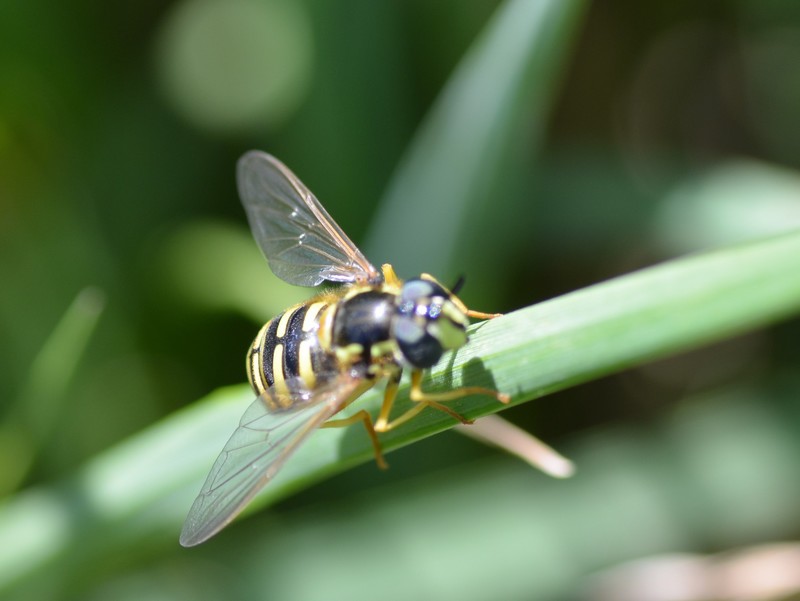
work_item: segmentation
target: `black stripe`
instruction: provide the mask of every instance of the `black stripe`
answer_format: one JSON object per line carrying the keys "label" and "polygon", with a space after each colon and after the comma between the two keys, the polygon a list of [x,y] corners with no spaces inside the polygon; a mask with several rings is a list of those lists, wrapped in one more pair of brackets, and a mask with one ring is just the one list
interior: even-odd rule
{"label": "black stripe", "polygon": [[303,305],[295,310],[288,323],[286,334],[283,341],[284,345],[284,375],[287,381],[291,379],[299,376],[299,347],[300,343],[305,337],[302,328],[303,321],[308,309],[308,305]]}
{"label": "black stripe", "polygon": [[270,322],[263,340],[262,349],[262,368],[268,388],[274,385],[273,362],[273,356],[277,342],[279,342],[276,335],[279,322],[283,314],[282,312]]}

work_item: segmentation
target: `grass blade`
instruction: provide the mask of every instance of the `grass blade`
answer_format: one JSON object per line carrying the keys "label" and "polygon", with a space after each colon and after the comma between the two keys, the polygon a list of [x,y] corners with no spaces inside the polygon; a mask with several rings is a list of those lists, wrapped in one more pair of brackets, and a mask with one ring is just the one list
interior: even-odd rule
{"label": "grass blade", "polygon": [[[433,368],[428,387],[458,386],[464,383],[495,386],[512,394],[515,405],[568,386],[769,324],[800,311],[800,233],[795,233],[677,260],[611,280],[472,327],[470,344]],[[67,486],[23,493],[0,508],[0,539],[21,541],[0,554],[0,590],[49,561],[63,567],[74,565],[76,548],[88,559],[150,539],[176,544],[180,523],[213,460],[252,396],[243,386],[220,391],[121,444],[89,463]],[[262,505],[371,458],[371,446],[362,429],[321,430],[302,448],[252,506]],[[438,412],[425,410],[418,418],[382,437],[386,450],[395,449],[453,426],[453,420]],[[474,418],[498,411],[502,407],[490,398],[474,397],[457,402],[455,409]],[[368,395],[354,407],[376,410],[380,401],[378,392]],[[408,404],[407,388],[400,391],[398,413]],[[114,532],[114,536],[89,536],[99,531]]]}
{"label": "grass blade", "polygon": [[56,426],[64,404],[68,397],[66,391],[83,357],[90,339],[96,328],[105,304],[104,294],[100,290],[90,287],[82,290],[71,303],[32,363],[21,391],[13,403],[0,426],[0,456],[9,460],[0,462],[0,498],[19,486],[45,447],[48,437]]}
{"label": "grass blade", "polygon": [[[461,62],[418,132],[384,196],[365,248],[369,257],[378,262],[391,259],[400,273],[418,273],[422,269],[445,277],[460,247],[459,241],[469,219],[481,221],[481,207],[497,208],[496,185],[509,174],[509,156],[517,151],[522,140],[536,139],[546,120],[567,52],[582,11],[587,3],[583,0],[511,0],[503,4]],[[414,244],[408,245],[409,232],[414,232]]]}

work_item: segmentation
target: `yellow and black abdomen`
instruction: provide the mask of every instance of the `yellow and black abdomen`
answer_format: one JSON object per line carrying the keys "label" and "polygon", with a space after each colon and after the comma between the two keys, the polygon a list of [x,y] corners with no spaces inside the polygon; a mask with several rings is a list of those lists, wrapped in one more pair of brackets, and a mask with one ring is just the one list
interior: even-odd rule
{"label": "yellow and black abdomen", "polygon": [[293,307],[269,321],[259,332],[254,341],[248,356],[247,366],[248,378],[255,392],[260,395],[273,386],[278,393],[290,392],[299,386],[310,391],[333,379],[337,373],[337,366],[334,354],[323,349],[319,339],[320,320],[329,304],[317,301]]}

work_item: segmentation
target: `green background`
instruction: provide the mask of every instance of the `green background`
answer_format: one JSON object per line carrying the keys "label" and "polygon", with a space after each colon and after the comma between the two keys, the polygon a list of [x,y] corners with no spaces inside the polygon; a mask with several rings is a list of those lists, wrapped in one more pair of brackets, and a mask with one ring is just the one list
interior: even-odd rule
{"label": "green background", "polygon": [[[406,2],[260,0],[96,3],[5,0],[0,7],[0,490],[0,597],[12,599],[647,599],[665,586],[646,566],[669,571],[669,582],[713,582],[714,568],[733,566],[746,583],[753,547],[788,574],[800,573],[797,560],[785,559],[800,534],[800,378],[797,367],[800,302],[800,5],[791,0],[691,2],[541,0]],[[362,432],[336,432],[305,449],[270,500],[280,501],[241,520],[200,548],[185,550],[176,544],[182,518],[250,396],[243,387],[245,351],[263,321],[311,293],[276,281],[253,243],[234,185],[234,162],[251,147],[272,152],[296,172],[375,265],[390,260],[403,278],[428,270],[447,283],[465,273],[464,301],[476,310],[518,312],[476,331],[470,349],[434,370],[435,383],[485,378],[514,395],[515,406],[502,414],[575,459],[578,472],[570,481],[554,481],[517,461],[450,432],[420,440],[450,423],[433,416],[387,440],[391,464],[384,474],[370,462]],[[465,400],[459,409],[477,415],[498,410],[486,399]],[[595,284],[674,259],[679,262],[592,288]],[[727,598],[712,588],[691,599]]]}

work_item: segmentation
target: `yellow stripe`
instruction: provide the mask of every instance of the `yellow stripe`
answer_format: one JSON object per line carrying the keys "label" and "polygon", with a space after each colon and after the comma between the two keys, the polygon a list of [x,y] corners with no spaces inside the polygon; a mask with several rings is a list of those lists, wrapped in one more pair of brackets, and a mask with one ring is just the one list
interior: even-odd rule
{"label": "yellow stripe", "polygon": [[262,395],[265,389],[263,381],[263,374],[261,368],[260,358],[261,354],[258,352],[251,354],[249,377],[251,386],[258,395]]}
{"label": "yellow stripe", "polygon": [[285,378],[283,362],[283,358],[284,348],[282,344],[277,344],[274,349],[273,356],[273,370],[274,386],[277,393],[284,393],[288,391]]}
{"label": "yellow stripe", "polygon": [[274,385],[272,398],[279,407],[285,409],[290,407],[292,403],[292,398],[287,385],[284,372],[283,359],[284,348],[282,344],[276,344],[273,355],[273,371]]}
{"label": "yellow stripe", "polygon": [[327,352],[331,350],[332,346],[332,330],[335,313],[339,305],[337,303],[326,307],[319,320],[319,329],[317,333],[317,337],[320,343],[321,348]]}
{"label": "yellow stripe", "polygon": [[287,310],[281,317],[277,327],[276,336],[278,338],[282,338],[286,333],[289,321],[296,311],[296,309],[292,310]]}
{"label": "yellow stripe", "polygon": [[308,332],[315,328],[316,322],[316,318],[320,311],[326,307],[327,303],[317,302],[310,305],[307,310],[302,326],[302,331]]}
{"label": "yellow stripe", "polygon": [[308,390],[312,390],[316,383],[316,377],[313,368],[311,356],[311,348],[310,341],[305,340],[300,343],[298,351],[299,369],[299,374]]}
{"label": "yellow stripe", "polygon": [[266,332],[269,326],[269,321],[258,333],[252,345],[247,357],[248,369],[248,378],[251,386],[255,392],[259,395],[263,393],[266,387],[265,377],[262,369],[263,347],[263,343]]}

